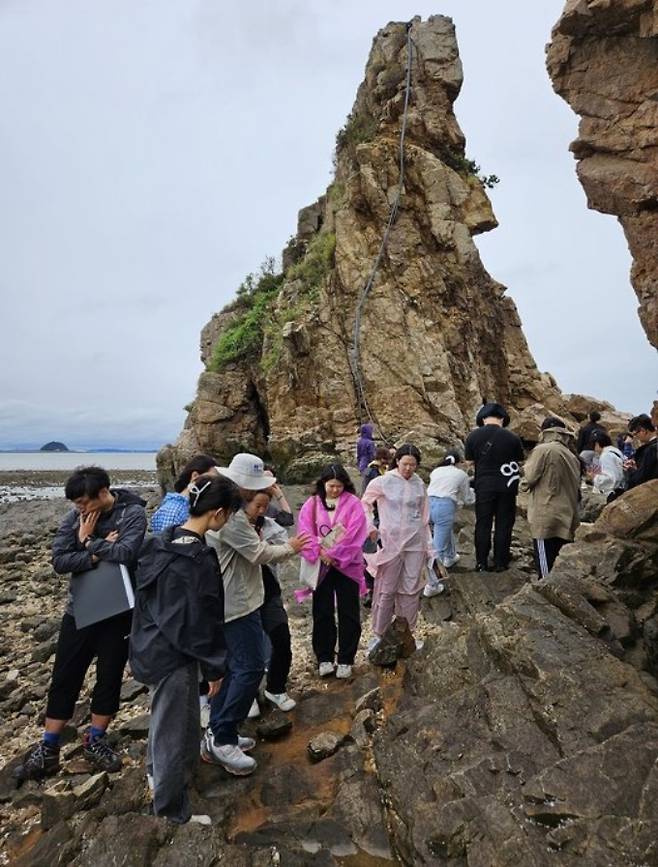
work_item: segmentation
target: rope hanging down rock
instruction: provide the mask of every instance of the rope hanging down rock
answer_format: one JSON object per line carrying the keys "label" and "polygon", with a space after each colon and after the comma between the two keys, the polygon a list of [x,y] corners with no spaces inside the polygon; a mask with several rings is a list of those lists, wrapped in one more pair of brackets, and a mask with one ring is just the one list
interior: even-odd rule
{"label": "rope hanging down rock", "polygon": [[374,413],[370,408],[366,395],[361,362],[360,335],[363,314],[368,297],[377,275],[387,244],[390,232],[397,218],[404,183],[405,167],[404,146],[411,87],[413,40],[411,34],[411,21],[407,26],[407,62],[405,94],[399,145],[399,183],[379,249],[367,281],[360,293],[357,301],[350,358],[358,405],[359,421],[363,422],[363,412],[378,430],[381,438],[389,443]]}

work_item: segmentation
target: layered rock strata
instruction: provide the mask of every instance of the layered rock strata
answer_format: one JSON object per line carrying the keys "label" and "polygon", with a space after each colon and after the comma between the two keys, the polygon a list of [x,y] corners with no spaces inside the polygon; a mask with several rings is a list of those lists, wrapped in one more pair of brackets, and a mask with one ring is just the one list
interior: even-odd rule
{"label": "layered rock strata", "polygon": [[[202,332],[202,359],[207,369],[200,377],[197,395],[176,448],[163,451],[159,462],[164,478],[192,451],[208,451],[226,459],[238,449],[269,453],[290,479],[304,479],[331,455],[350,456],[358,423],[369,420],[356,385],[350,351],[357,301],[373,266],[400,182],[399,143],[406,89],[407,25],[393,22],[376,35],[352,111],[337,138],[335,179],[323,197],[299,213],[298,233],[283,253],[284,274],[242,291],[236,302],[212,319]],[[411,86],[404,152],[406,165],[399,212],[363,315],[360,350],[365,401],[377,422],[377,439],[394,442],[409,436],[434,454],[465,435],[483,398],[498,399],[509,406],[515,428],[532,440],[547,409],[569,418],[568,410],[551,375],[539,373],[527,345],[515,305],[483,265],[472,237],[497,225],[476,166],[465,158],[465,140],[452,109],[462,83],[462,69],[452,20],[435,15],[425,22],[415,18],[409,27],[412,39]]]}
{"label": "layered rock strata", "polygon": [[658,0],[569,0],[554,30],[547,51],[548,70],[555,89],[581,117],[578,137],[570,146],[578,163],[577,171],[591,208],[617,216],[624,230],[633,260],[631,277],[639,302],[639,315],[650,342],[658,348]]}

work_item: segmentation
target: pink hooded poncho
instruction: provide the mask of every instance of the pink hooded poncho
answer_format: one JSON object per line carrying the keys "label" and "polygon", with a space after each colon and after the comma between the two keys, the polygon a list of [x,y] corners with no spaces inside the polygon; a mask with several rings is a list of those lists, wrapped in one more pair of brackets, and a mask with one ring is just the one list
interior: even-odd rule
{"label": "pink hooded poncho", "polygon": [[[308,533],[312,539],[301,552],[301,556],[311,563],[315,563],[320,555],[321,541],[333,527],[340,523],[345,529],[345,533],[334,546],[326,550],[326,554],[334,560],[336,569],[359,584],[361,594],[366,593],[363,546],[367,536],[367,522],[360,499],[353,494],[343,491],[337,501],[333,522],[320,497],[316,495],[309,498],[303,505],[298,517],[298,533]],[[311,591],[298,591],[296,595],[299,601],[309,596]]]}
{"label": "pink hooded poncho", "polygon": [[362,498],[363,507],[368,517],[368,531],[375,529],[373,507],[376,502],[379,519],[379,533],[382,545],[375,554],[367,555],[368,571],[375,577],[382,568],[400,558],[404,558],[411,570],[420,572],[434,552],[429,529],[429,506],[426,488],[421,478],[414,474],[406,481],[395,468],[370,482]]}

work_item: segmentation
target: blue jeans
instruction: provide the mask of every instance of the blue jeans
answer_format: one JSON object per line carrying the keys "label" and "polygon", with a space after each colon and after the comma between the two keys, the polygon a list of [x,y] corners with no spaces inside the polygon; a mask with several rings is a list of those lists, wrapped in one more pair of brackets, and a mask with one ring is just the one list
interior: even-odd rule
{"label": "blue jeans", "polygon": [[430,508],[430,519],[433,525],[433,542],[439,560],[444,564],[452,562],[456,554],[455,541],[453,528],[457,506],[454,500],[448,497],[437,497],[431,496],[429,500]]}
{"label": "blue jeans", "polygon": [[224,624],[223,629],[228,652],[227,669],[219,692],[211,701],[210,726],[217,745],[238,744],[238,726],[246,717],[253,701],[257,696],[259,685],[265,670],[265,644],[260,612],[257,610],[249,614]]}

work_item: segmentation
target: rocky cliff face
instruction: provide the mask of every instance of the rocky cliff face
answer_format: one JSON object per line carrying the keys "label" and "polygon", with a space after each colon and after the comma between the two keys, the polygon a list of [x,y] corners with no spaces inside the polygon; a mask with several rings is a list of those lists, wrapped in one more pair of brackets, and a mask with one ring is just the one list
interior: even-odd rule
{"label": "rocky cliff face", "polygon": [[578,137],[570,147],[578,161],[578,175],[587,195],[589,206],[602,212],[617,215],[625,233],[633,259],[631,278],[639,301],[639,315],[651,344],[658,345],[658,0],[568,0],[562,16],[556,26],[547,52],[548,70],[556,90],[581,117]]}
{"label": "rocky cliff face", "polygon": [[243,287],[235,303],[213,318],[202,332],[202,357],[207,369],[200,377],[196,399],[176,447],[160,454],[161,473],[165,476],[192,451],[204,450],[226,458],[238,449],[269,453],[290,479],[303,479],[330,455],[351,456],[358,422],[367,421],[366,402],[378,424],[378,438],[394,441],[409,437],[434,454],[465,435],[483,398],[500,400],[510,407],[514,427],[531,440],[547,408],[568,418],[568,410],[551,375],[539,373],[526,342],[514,303],[483,267],[472,237],[497,225],[477,167],[465,158],[465,140],[452,109],[463,79],[453,24],[447,17],[435,16],[424,22],[414,18],[412,25],[411,89],[404,151],[406,166],[399,211],[363,314],[360,346],[364,401],[356,384],[350,348],[358,299],[373,266],[400,182],[399,143],[406,89],[407,25],[391,23],[376,35],[352,111],[337,139],[335,180],[318,202],[300,211],[297,235],[283,253],[284,274],[267,274]]}

